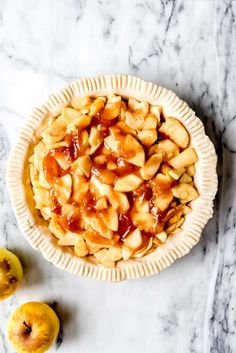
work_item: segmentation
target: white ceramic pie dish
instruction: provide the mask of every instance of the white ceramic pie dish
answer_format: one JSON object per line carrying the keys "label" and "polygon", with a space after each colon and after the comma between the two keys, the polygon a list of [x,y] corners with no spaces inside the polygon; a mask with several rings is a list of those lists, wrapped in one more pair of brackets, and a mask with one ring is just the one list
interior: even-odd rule
{"label": "white ceramic pie dish", "polygon": [[[204,227],[213,214],[213,202],[217,189],[217,182],[216,165],[217,159],[214,147],[210,140],[205,133],[203,124],[185,102],[180,99],[171,91],[133,76],[113,74],[115,75],[102,75],[95,77],[83,79],[70,84],[56,94],[50,96],[44,105],[35,109],[21,130],[17,141],[10,154],[7,170],[7,184],[13,209],[19,224],[21,231],[33,248],[39,250],[46,259],[58,267],[78,275],[88,276],[100,280],[117,281],[156,274],[190,251],[198,242]],[[118,262],[115,268],[106,268],[101,265],[90,263],[86,259],[78,258],[69,251],[58,246],[54,238],[47,227],[47,223],[41,219],[35,208],[29,176],[28,159],[37,140],[37,136],[45,124],[46,119],[50,116],[57,116],[62,108],[71,100],[72,96],[87,96],[106,95],[113,92],[124,97],[131,96],[139,100],[147,100],[150,104],[162,106],[167,116],[172,116],[179,120],[189,132],[192,145],[196,151],[199,159],[196,165],[196,174],[194,180],[200,195],[192,204],[193,211],[187,215],[181,232],[169,237],[166,243],[158,247],[154,252],[141,258]]]}

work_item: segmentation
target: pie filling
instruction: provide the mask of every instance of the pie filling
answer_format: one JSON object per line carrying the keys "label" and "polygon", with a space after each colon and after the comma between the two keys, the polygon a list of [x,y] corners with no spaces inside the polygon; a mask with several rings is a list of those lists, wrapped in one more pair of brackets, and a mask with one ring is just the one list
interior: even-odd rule
{"label": "pie filling", "polygon": [[153,251],[165,242],[169,236],[180,232],[187,213],[191,212],[191,202],[199,196],[194,183],[195,163],[198,159],[187,131],[181,123],[173,117],[163,116],[162,107],[151,105],[145,101],[138,101],[131,97],[127,100],[113,94],[106,97],[74,97],[68,106],[63,108],[59,116],[50,118],[30,159],[30,178],[34,194],[35,206],[46,221],[51,232],[58,240],[58,245],[70,247],[78,257],[86,257],[91,261],[110,267],[115,266],[117,261],[141,257]]}

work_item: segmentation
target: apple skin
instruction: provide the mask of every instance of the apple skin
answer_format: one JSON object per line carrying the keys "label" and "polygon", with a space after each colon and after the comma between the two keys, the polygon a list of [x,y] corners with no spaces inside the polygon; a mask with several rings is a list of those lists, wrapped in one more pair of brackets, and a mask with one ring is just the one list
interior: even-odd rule
{"label": "apple skin", "polygon": [[41,302],[28,302],[19,307],[9,318],[7,330],[8,334],[8,338],[17,353],[43,353],[47,351],[57,339],[60,327],[60,323],[56,314],[50,306]]}
{"label": "apple skin", "polygon": [[[4,276],[6,280],[12,280],[12,284],[10,284],[8,288],[3,289],[3,287],[0,282],[0,301],[5,299],[12,295],[18,288],[22,281],[23,277],[23,270],[20,261],[16,255],[10,251],[6,249],[0,248],[0,277],[3,281]],[[8,268],[9,266],[9,270],[5,273],[4,267],[6,267],[6,264]],[[4,266],[2,269],[1,268],[3,266]]]}

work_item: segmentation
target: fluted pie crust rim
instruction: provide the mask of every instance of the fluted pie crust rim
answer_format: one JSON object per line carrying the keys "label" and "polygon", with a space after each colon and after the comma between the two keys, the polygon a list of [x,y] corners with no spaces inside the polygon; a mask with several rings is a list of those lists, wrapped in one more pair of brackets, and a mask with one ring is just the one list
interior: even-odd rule
{"label": "fluted pie crust rim", "polygon": [[[90,277],[98,280],[117,281],[128,279],[134,279],[144,276],[154,275],[171,265],[174,261],[188,253],[198,242],[204,227],[213,214],[213,202],[217,189],[217,179],[216,168],[217,158],[213,144],[205,133],[204,126],[191,108],[172,91],[130,75],[112,74],[81,79],[68,85],[57,93],[50,96],[44,105],[34,109],[31,115],[21,130],[17,140],[10,154],[7,169],[7,186],[9,191],[12,207],[16,216],[21,232],[33,248],[39,250],[46,259],[58,267],[77,275]],[[132,259],[118,262],[115,268],[107,268],[99,264],[91,263],[85,259],[77,257],[70,252],[57,245],[46,224],[38,215],[34,207],[32,190],[30,184],[28,168],[28,158],[37,139],[38,132],[42,129],[42,122],[50,115],[56,116],[64,106],[71,100],[72,96],[105,95],[113,93],[126,97],[130,96],[140,100],[146,100],[153,105],[162,105],[166,115],[172,116],[179,120],[187,129],[191,138],[191,144],[195,149],[199,159],[196,165],[196,172],[194,180],[200,195],[192,204],[192,212],[187,215],[181,232],[169,237],[167,241],[153,252],[141,258]]]}

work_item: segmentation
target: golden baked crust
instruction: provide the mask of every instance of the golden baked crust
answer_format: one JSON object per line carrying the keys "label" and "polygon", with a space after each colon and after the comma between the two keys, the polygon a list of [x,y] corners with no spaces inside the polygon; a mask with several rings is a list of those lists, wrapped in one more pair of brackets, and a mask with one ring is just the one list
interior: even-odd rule
{"label": "golden baked crust", "polygon": [[[123,75],[108,75],[79,81],[70,85],[57,95],[51,97],[44,107],[35,111],[23,130],[20,138],[11,155],[8,168],[8,185],[14,210],[24,234],[33,246],[40,249],[47,258],[58,266],[78,274],[87,275],[99,279],[118,280],[156,273],[173,262],[176,258],[185,255],[198,240],[203,227],[212,213],[212,202],[217,186],[215,170],[216,158],[213,146],[205,134],[202,124],[185,103],[180,100],[171,92],[150,83],[146,83],[137,78]],[[94,240],[94,232],[99,226],[97,220],[103,220],[107,226],[111,219],[120,215],[110,203],[109,199],[100,195],[96,200],[100,208],[105,210],[103,217],[95,217],[89,227],[82,228],[80,232],[76,229],[76,235],[69,228],[65,239],[63,231],[59,236],[59,245],[53,239],[48,228],[48,222],[39,217],[35,209],[29,179],[28,161],[34,147],[42,136],[47,146],[54,144],[51,150],[55,150],[55,144],[65,142],[65,136],[69,134],[81,124],[89,123],[89,147],[95,149],[90,153],[84,153],[77,164],[73,160],[77,174],[76,180],[82,180],[78,188],[85,187],[87,178],[94,175],[91,171],[95,164],[94,159],[103,156],[96,155],[96,133],[96,124],[91,138],[91,122],[88,117],[97,115],[96,104],[110,114],[103,116],[108,122],[111,111],[117,113],[113,105],[126,104],[122,119],[111,126],[121,123],[130,129],[125,132],[127,146],[135,145],[134,139],[145,151],[145,159],[139,154],[136,167],[131,184],[138,183],[135,190],[127,191],[127,180],[113,179],[112,190],[125,195],[125,192],[136,192],[144,183],[152,186],[153,180],[160,182],[177,180],[176,185],[171,185],[171,194],[167,209],[160,202],[160,195],[153,198],[159,210],[163,207],[171,216],[162,229],[153,232],[144,245],[140,240],[145,239],[139,231],[149,233],[147,228],[152,222],[153,212],[146,212],[145,205],[138,206],[143,208],[140,212],[136,212],[132,219],[136,226],[129,241],[129,236],[120,244],[120,235],[117,228],[117,221],[105,230],[103,235],[106,245],[95,247]],[[47,198],[47,181],[43,172],[39,177],[40,168],[36,157],[36,164],[31,158],[31,180],[35,183],[34,192],[37,201]],[[66,126],[66,134],[57,141],[49,140],[53,134],[45,134],[46,129],[56,121],[62,111],[64,118],[71,114],[70,121]],[[67,209],[72,192],[72,183],[69,179],[72,174],[60,175],[60,184],[52,188],[57,191],[61,205],[66,200]],[[156,139],[155,130],[164,137],[170,136],[154,146],[152,146]],[[78,256],[87,256],[83,259],[75,258],[70,248],[63,246],[72,244]],[[50,215],[51,229],[55,229],[58,219]],[[111,171],[110,175],[114,174],[115,163],[111,159],[107,170]],[[153,155],[151,166],[160,164],[154,172],[146,164]],[[37,180],[44,184],[44,195],[37,188]],[[109,130],[107,145],[112,151],[111,131]],[[197,154],[199,160],[196,164],[196,174],[192,180],[195,160]],[[134,114],[137,103],[142,111],[142,114]],[[86,98],[91,104],[88,112],[80,110],[86,109]],[[121,101],[120,96],[125,98],[132,97],[127,104]],[[134,156],[129,155],[125,161],[130,164]],[[185,203],[195,199],[191,204],[193,212]],[[172,234],[178,223],[179,233]],[[77,109],[73,111],[64,107],[69,105]],[[102,96],[101,101],[88,98]],[[106,268],[106,266],[113,266],[117,260],[116,268]],[[25,180],[19,184],[19,179],[24,175]],[[176,133],[182,126],[186,126],[180,133]],[[195,184],[199,193],[199,197],[194,188]],[[121,105],[117,114],[121,116]],[[17,173],[18,179],[13,177],[13,173]],[[43,205],[36,205],[42,211]],[[140,125],[133,129],[135,122]],[[186,195],[191,195],[187,202]],[[185,184],[185,192],[181,189]],[[159,121],[160,112],[163,116]],[[110,246],[109,241],[115,242]],[[181,165],[187,161],[187,165]],[[187,136],[191,139],[186,141]],[[173,203],[171,197],[175,198]],[[108,209],[103,207],[109,205]],[[44,213],[45,218],[49,217]]]}

